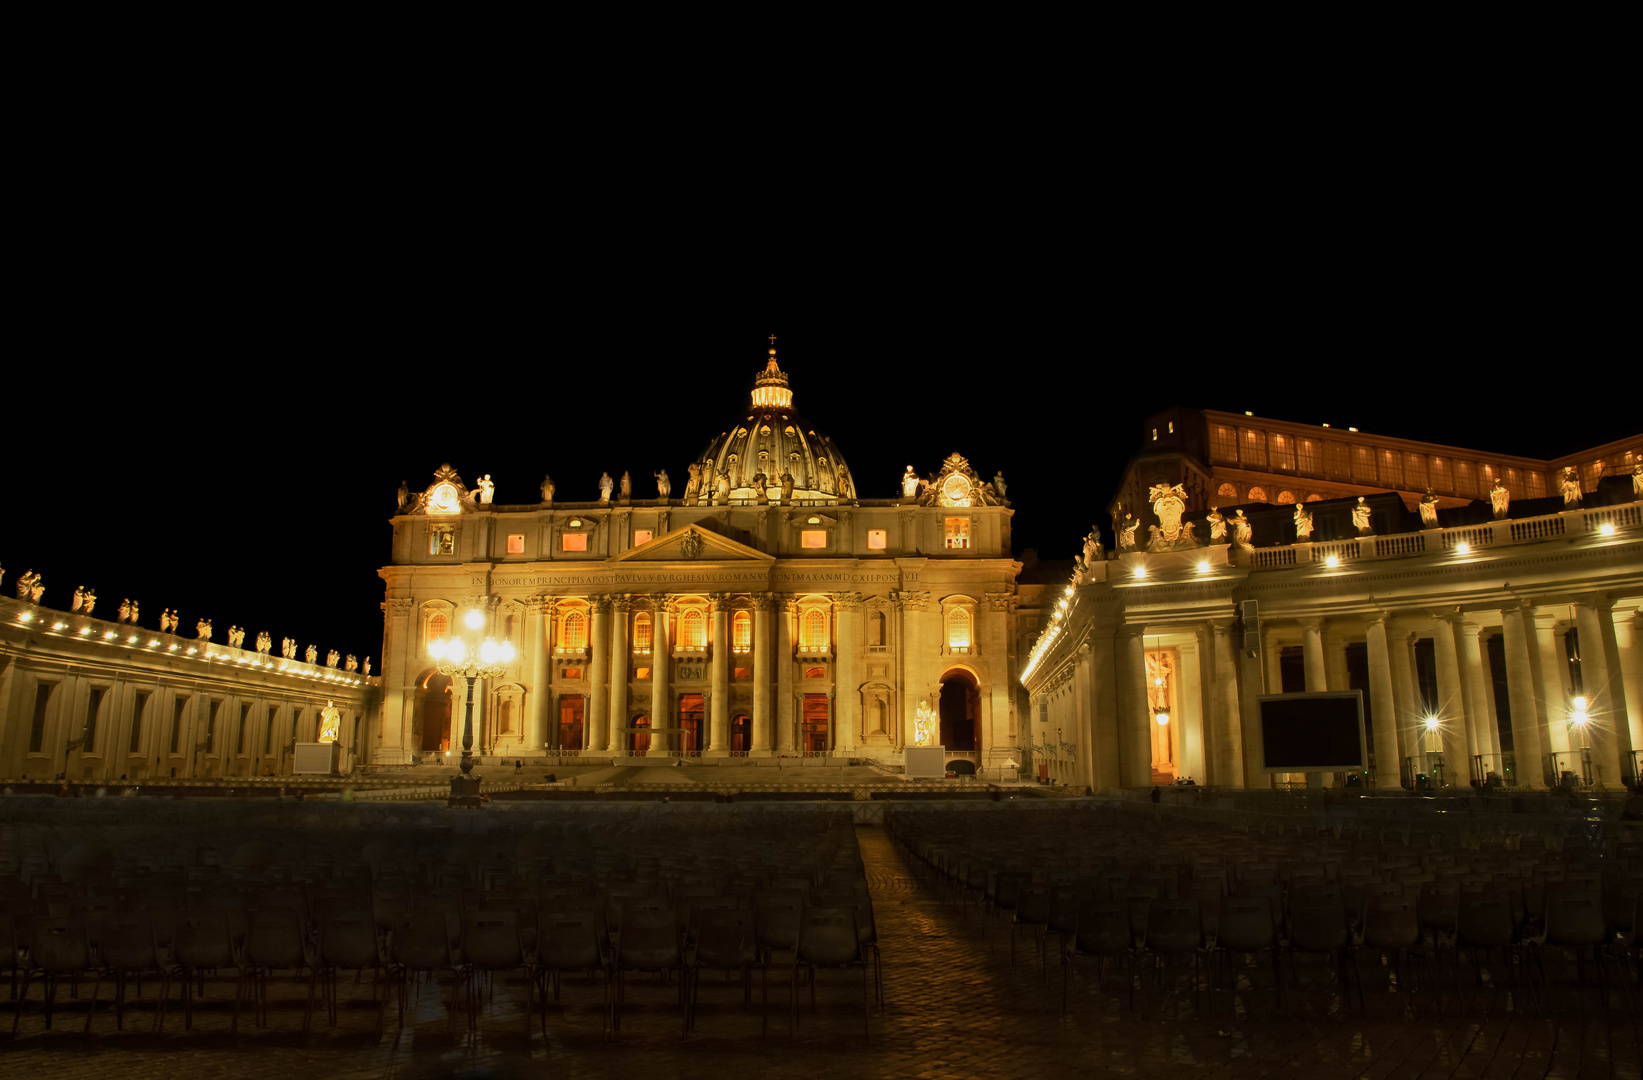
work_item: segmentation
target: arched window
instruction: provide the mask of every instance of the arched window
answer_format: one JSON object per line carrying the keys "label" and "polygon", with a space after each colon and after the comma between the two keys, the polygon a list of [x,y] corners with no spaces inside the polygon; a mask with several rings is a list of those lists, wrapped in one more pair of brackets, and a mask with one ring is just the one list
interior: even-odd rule
{"label": "arched window", "polygon": [[514,703],[512,699],[504,699],[500,704],[498,711],[498,733],[504,735],[514,733]]}
{"label": "arched window", "polygon": [[869,648],[882,648],[887,644],[886,637],[886,620],[883,613],[875,611],[869,613],[867,619],[867,644]]}
{"label": "arched window", "polygon": [[733,652],[744,653],[751,651],[752,617],[748,611],[737,611],[733,617],[732,622],[732,643]]}
{"label": "arched window", "polygon": [[1288,490],[1281,490],[1278,495],[1277,503],[1286,505],[1296,503],[1294,493]]}
{"label": "arched window", "polygon": [[1217,497],[1234,498],[1235,500],[1238,496],[1238,492],[1236,486],[1230,483],[1222,483],[1217,490]]}
{"label": "arched window", "polygon": [[652,618],[649,612],[639,612],[635,618],[633,651],[637,653],[647,653],[651,651],[653,633]]}
{"label": "arched window", "polygon": [[1268,498],[1265,491],[1262,487],[1256,486],[1250,488],[1247,497],[1249,502],[1267,502]]}
{"label": "arched window", "polygon": [[706,644],[706,622],[705,613],[702,608],[687,608],[680,613],[678,628],[678,642],[680,647],[702,649]]}
{"label": "arched window", "polygon": [[801,628],[801,645],[804,652],[824,652],[828,647],[827,613],[822,608],[811,608],[803,614]]}
{"label": "arched window", "polygon": [[587,647],[587,616],[582,610],[574,610],[566,613],[563,619],[560,641],[560,646],[565,649],[580,650]]}
{"label": "arched window", "polygon": [[971,644],[971,616],[967,609],[960,607],[952,610],[949,616],[948,630],[949,648],[956,650],[961,649],[968,650]]}
{"label": "arched window", "polygon": [[427,628],[427,636],[429,643],[442,640],[446,637],[448,626],[447,617],[443,614],[435,614],[428,619]]}

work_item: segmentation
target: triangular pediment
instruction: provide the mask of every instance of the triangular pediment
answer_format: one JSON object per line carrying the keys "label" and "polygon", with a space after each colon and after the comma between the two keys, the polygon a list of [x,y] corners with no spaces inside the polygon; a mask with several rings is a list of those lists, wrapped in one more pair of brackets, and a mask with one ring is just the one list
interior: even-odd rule
{"label": "triangular pediment", "polygon": [[609,559],[609,563],[632,562],[665,562],[674,563],[736,561],[740,562],[775,563],[775,557],[696,525],[688,525],[656,537],[644,544],[621,553]]}

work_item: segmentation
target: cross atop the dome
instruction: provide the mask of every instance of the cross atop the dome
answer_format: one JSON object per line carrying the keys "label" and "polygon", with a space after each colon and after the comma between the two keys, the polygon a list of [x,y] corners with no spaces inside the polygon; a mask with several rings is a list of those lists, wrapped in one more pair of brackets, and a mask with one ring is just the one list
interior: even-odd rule
{"label": "cross atop the dome", "polygon": [[768,338],[773,349],[776,341],[776,335],[772,334],[768,336]]}

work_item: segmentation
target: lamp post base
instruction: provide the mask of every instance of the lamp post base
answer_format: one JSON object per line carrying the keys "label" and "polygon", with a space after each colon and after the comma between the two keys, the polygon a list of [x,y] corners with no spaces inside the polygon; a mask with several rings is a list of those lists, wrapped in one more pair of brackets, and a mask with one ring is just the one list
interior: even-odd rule
{"label": "lamp post base", "polygon": [[451,790],[447,804],[449,808],[460,807],[479,808],[483,803],[483,798],[480,793],[481,778],[470,774],[457,774],[451,778]]}

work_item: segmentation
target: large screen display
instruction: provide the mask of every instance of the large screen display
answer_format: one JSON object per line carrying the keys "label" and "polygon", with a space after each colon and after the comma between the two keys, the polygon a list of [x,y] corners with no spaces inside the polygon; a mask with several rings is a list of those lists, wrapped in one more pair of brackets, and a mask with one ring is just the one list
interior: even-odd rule
{"label": "large screen display", "polygon": [[1258,698],[1265,769],[1266,773],[1287,772],[1340,772],[1366,769],[1368,764],[1365,742],[1361,691],[1266,695]]}

